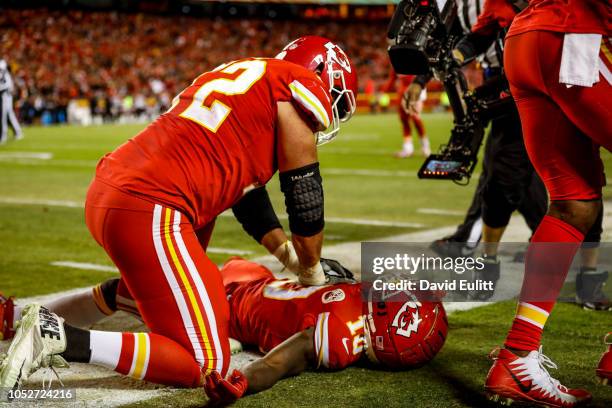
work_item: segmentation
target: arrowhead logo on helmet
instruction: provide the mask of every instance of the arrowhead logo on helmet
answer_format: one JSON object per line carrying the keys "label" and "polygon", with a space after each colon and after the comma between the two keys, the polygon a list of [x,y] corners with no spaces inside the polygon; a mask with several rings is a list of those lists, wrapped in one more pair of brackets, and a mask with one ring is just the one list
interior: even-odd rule
{"label": "arrowhead logo on helmet", "polygon": [[400,336],[410,337],[412,333],[418,332],[419,324],[423,321],[419,317],[419,308],[422,304],[418,302],[407,301],[396,314],[392,323],[390,326],[396,328],[396,334]]}
{"label": "arrowhead logo on helmet", "polygon": [[322,81],[328,86],[328,90],[332,103],[332,120],[329,128],[316,133],[317,145],[325,144],[338,134],[340,127],[340,123],[348,121],[356,111],[357,75],[348,56],[338,45],[326,38],[315,36],[305,36],[295,40],[286,46],[276,57],[302,66],[318,74]]}
{"label": "arrowhead logo on helmet", "polygon": [[398,369],[404,369],[418,367],[430,361],[440,351],[444,344],[448,328],[448,324],[445,311],[441,302],[420,302],[413,293],[406,291],[395,292],[391,294],[385,294],[384,301],[373,301],[372,288],[368,296],[369,301],[364,303],[364,326],[367,349],[366,354],[370,360],[387,368]]}

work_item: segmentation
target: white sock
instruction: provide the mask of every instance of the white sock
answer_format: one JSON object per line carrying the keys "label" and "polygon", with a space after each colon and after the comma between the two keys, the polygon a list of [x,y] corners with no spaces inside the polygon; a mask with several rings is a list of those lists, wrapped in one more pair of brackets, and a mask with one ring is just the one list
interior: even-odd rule
{"label": "white sock", "polygon": [[91,354],[90,363],[106,367],[114,370],[118,365],[121,353],[122,341],[122,332],[105,332],[92,330],[90,333],[90,344]]}
{"label": "white sock", "polygon": [[414,147],[412,141],[412,139],[407,139],[409,140],[404,141],[403,146],[403,152],[409,155],[411,155],[414,151]]}
{"label": "white sock", "polygon": [[430,144],[429,140],[427,136],[423,136],[421,139],[421,145],[423,150],[429,150],[430,148]]}

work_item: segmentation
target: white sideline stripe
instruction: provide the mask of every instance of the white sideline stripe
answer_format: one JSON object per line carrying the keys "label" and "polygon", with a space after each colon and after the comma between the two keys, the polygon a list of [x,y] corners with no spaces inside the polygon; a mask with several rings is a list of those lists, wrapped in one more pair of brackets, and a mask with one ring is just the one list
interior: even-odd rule
{"label": "white sideline stripe", "polygon": [[88,270],[93,270],[114,273],[120,273],[116,267],[98,264],[90,263],[86,263],[70,261],[55,261],[50,263],[50,265],[60,267],[66,267],[75,269]]}
{"label": "white sideline stripe", "polygon": [[10,151],[5,152],[0,152],[0,160],[28,159],[47,160],[52,160],[53,154],[49,152],[28,152]]}
{"label": "white sideline stripe", "polygon": [[459,216],[464,215],[465,211],[449,210],[445,209],[431,208],[418,208],[415,212],[422,214],[434,215],[438,215]]}

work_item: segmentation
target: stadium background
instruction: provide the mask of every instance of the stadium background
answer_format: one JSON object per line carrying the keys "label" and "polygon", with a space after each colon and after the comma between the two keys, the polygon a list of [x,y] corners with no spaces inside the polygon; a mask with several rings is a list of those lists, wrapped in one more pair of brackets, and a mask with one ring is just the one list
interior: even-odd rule
{"label": "stadium background", "polygon": [[[339,138],[320,150],[326,193],[327,234],[325,250],[352,266],[360,263],[355,254],[359,241],[380,239],[431,240],[451,231],[461,219],[471,197],[475,183],[465,188],[441,181],[420,181],[415,178],[422,157],[399,160],[392,158],[402,141],[396,111],[397,95],[380,93],[389,73],[385,38],[386,26],[394,5],[376,1],[279,3],[273,2],[132,1],[51,1],[5,0],[0,7],[0,55],[8,60],[16,83],[15,106],[25,129],[25,139],[0,147],[0,291],[20,297],[39,296],[94,284],[115,274],[111,262],[89,236],[83,222],[82,203],[97,160],[135,133],[167,106],[173,96],[202,72],[228,60],[249,56],[274,56],[288,41],[305,34],[325,35],[337,41],[357,63],[360,80],[359,115],[343,129]],[[380,372],[357,366],[338,373],[311,373],[281,382],[270,391],[239,401],[243,406],[420,406],[424,407],[487,406],[481,385],[489,365],[486,354],[501,341],[514,310],[514,302],[502,302],[470,310],[453,312],[450,318],[451,330],[447,344],[439,356],[425,368],[401,373]],[[600,335],[609,330],[609,316],[583,311],[570,304],[560,304],[545,335],[546,353],[561,363],[560,381],[592,389],[598,407],[612,404],[610,392],[593,386],[593,367],[601,352]],[[97,405],[200,405],[205,399],[200,391],[173,391],[120,378],[106,371],[91,373],[77,366],[65,382],[78,388],[85,401]],[[237,254],[258,259],[265,254],[245,235],[232,217],[221,217],[213,237],[211,256],[216,262]],[[431,83],[424,118],[434,148],[447,140],[453,118],[447,113],[439,83]],[[524,242],[529,236],[521,220],[514,219],[506,239]],[[282,199],[273,182],[270,191],[278,213],[283,213]],[[478,66],[471,66],[466,72],[474,85],[479,80]],[[124,329],[112,321],[103,326],[114,331]],[[612,155],[604,153],[605,166],[610,169]],[[606,211],[606,227],[610,222],[610,210]]]}

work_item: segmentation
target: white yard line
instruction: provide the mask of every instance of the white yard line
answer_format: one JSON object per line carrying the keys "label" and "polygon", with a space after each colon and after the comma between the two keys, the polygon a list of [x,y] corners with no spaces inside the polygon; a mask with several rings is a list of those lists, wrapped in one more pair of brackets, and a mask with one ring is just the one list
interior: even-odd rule
{"label": "white yard line", "polygon": [[244,256],[251,255],[255,252],[248,250],[242,250],[233,248],[213,247],[208,247],[206,251],[208,253],[222,254],[237,255]]}
{"label": "white yard line", "polygon": [[92,270],[106,272],[115,273],[119,273],[117,267],[98,264],[69,261],[56,261],[50,263],[50,265],[60,267],[64,267],[83,270]]}
{"label": "white yard line", "polygon": [[[15,164],[29,166],[53,166],[76,167],[95,167],[99,161],[93,160],[72,160],[68,159],[60,160],[52,160],[46,161],[36,160],[29,158],[13,158],[5,160],[10,160],[12,164]],[[0,160],[2,160],[1,156]]]}
{"label": "white yard line", "polygon": [[0,152],[0,160],[9,160],[28,159],[45,160],[49,160],[53,158],[53,154],[49,152],[31,152],[9,151]]}
{"label": "white yard line", "polygon": [[357,225],[374,226],[396,227],[413,228],[421,228],[425,227],[425,224],[408,222],[394,221],[379,220],[369,219],[347,218],[337,217],[325,217],[325,222],[337,223],[341,223]]}
{"label": "white yard line", "polygon": [[453,210],[434,208],[418,208],[415,212],[422,214],[434,215],[455,216],[461,216],[465,214],[465,211]]}
{"label": "white yard line", "polygon": [[52,200],[32,198],[1,197],[0,198],[0,203],[6,204],[29,205],[37,205],[52,206],[74,208],[83,208],[84,206],[83,202],[74,201],[66,200]]}

